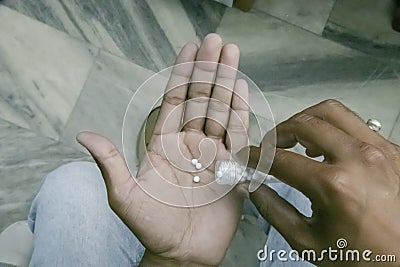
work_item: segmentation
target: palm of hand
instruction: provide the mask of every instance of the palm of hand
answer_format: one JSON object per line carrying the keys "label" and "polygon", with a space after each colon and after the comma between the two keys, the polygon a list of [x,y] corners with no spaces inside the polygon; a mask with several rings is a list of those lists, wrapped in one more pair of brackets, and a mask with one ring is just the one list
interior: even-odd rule
{"label": "palm of hand", "polygon": [[[129,204],[141,206],[141,213],[146,216],[127,216],[124,221],[141,239],[146,248],[154,254],[167,258],[172,258],[184,261],[189,261],[207,264],[218,262],[222,259],[229,244],[235,232],[241,211],[242,198],[237,191],[231,191],[222,198],[206,206],[191,208],[174,207],[161,202],[144,193],[140,199],[141,203]],[[161,136],[155,136],[148,152],[148,157],[142,163],[137,179],[138,183],[152,183],[148,180],[157,180],[162,176],[177,185],[184,185],[192,183],[193,173],[174,166],[167,157],[163,148]],[[167,140],[176,139],[181,146],[182,151],[190,153],[199,149],[199,141],[207,137],[203,132],[187,131],[185,132],[168,134]],[[216,159],[229,158],[229,153],[221,140],[210,139],[215,143],[217,150]],[[214,177],[214,171],[212,165],[210,167],[197,173],[203,181],[212,181]],[[135,202],[138,199],[136,195]],[[153,220],[150,218],[158,218]]]}
{"label": "palm of hand", "polygon": [[[168,261],[182,262],[185,266],[189,263],[198,265],[219,265],[235,232],[242,207],[242,198],[237,190],[233,190],[223,197],[204,206],[183,208],[166,204],[151,196],[144,188],[156,189],[161,194],[185,198],[190,203],[190,197],[170,190],[165,181],[190,188],[203,184],[206,189],[214,179],[214,160],[229,159],[232,152],[237,151],[246,144],[249,115],[247,82],[236,79],[236,70],[239,58],[239,49],[233,45],[222,46],[222,40],[214,33],[205,38],[200,48],[193,44],[187,44],[178,55],[176,63],[191,62],[220,62],[233,68],[216,68],[215,64],[175,66],[170,78],[151,140],[147,150],[147,156],[142,162],[136,180],[132,177],[122,156],[111,142],[103,137],[90,133],[83,133],[77,136],[78,141],[88,149],[100,167],[106,184],[110,206],[142,243],[146,248],[145,259],[160,259]],[[197,184],[193,183],[194,169],[182,168],[173,163],[186,162],[190,168],[189,159],[209,156],[210,151],[215,153],[204,170],[200,170],[195,174],[201,177],[201,182]],[[212,82],[200,84],[189,84],[193,77],[199,77],[199,73],[205,73],[209,77],[218,76],[221,72],[221,79],[226,82],[227,86],[211,86]],[[200,149],[202,142],[206,137],[209,144],[213,145],[214,150]],[[166,125],[168,114],[173,114]],[[181,130],[182,119],[186,122]],[[209,105],[209,99],[216,101]]]}

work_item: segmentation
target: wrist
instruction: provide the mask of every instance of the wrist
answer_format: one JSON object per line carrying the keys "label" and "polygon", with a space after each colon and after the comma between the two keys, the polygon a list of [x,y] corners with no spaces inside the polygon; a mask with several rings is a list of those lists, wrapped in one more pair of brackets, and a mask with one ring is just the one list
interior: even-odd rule
{"label": "wrist", "polygon": [[154,255],[146,251],[143,257],[139,266],[140,267],[157,267],[161,266],[166,267],[214,267],[210,265],[206,265],[198,263],[187,261],[180,261],[172,259]]}

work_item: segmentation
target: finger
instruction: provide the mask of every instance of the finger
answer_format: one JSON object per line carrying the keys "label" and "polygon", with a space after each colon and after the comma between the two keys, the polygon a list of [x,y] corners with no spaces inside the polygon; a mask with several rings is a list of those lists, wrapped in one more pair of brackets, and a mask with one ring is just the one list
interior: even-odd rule
{"label": "finger", "polygon": [[329,99],[324,101],[305,110],[301,113],[312,115],[321,119],[328,122],[348,134],[364,142],[380,147],[389,145],[389,142],[378,133],[370,129],[364,120],[363,120],[355,113],[339,101],[333,99]]}
{"label": "finger", "polygon": [[281,197],[273,190],[267,186],[261,185],[258,190],[250,194],[250,198],[260,213],[273,227],[277,229],[293,248],[298,249],[309,247],[313,244],[311,228],[307,222],[308,218],[298,212],[299,211]]}
{"label": "finger", "polygon": [[288,120],[280,124],[276,127],[277,143],[277,147],[284,148],[289,148],[299,143],[308,149],[321,151],[322,154],[330,160],[335,161],[343,160],[354,156],[353,152],[355,145],[359,144],[359,141],[329,123],[311,115],[301,113],[294,116]]}
{"label": "finger", "polygon": [[126,165],[124,160],[119,152],[115,146],[106,138],[94,133],[88,132],[82,132],[77,135],[77,141],[88,150],[93,157],[100,169],[103,175],[107,189],[107,191],[111,190],[114,188],[120,188],[125,187],[129,184],[134,181]]}
{"label": "finger", "polygon": [[234,154],[233,155],[233,159],[242,165],[246,166],[250,168],[256,169],[258,164],[259,164],[261,152],[261,148],[260,147],[252,146],[244,146],[238,151]]}
{"label": "finger", "polygon": [[182,49],[177,57],[175,64],[173,68],[167,85],[165,89],[165,92],[158,117],[156,122],[153,134],[163,134],[180,131],[181,120],[183,115],[184,105],[187,95],[188,86],[193,70],[194,62],[198,48],[196,44],[192,43],[187,43]]}
{"label": "finger", "polygon": [[188,101],[185,108],[183,124],[186,131],[191,129],[200,131],[204,131],[205,117],[206,117],[209,99],[212,90],[212,86],[217,68],[217,64],[219,60],[222,47],[222,40],[220,36],[216,34],[209,34],[204,39],[198,51],[191,80],[192,82],[189,87],[188,92]]}
{"label": "finger", "polygon": [[319,174],[326,168],[326,164],[316,161],[293,152],[278,148],[275,149],[275,154],[271,160],[270,155],[272,153],[261,153],[261,149],[268,149],[269,145],[270,144],[262,143],[262,148],[251,146],[242,148],[239,152],[234,155],[234,159],[240,163],[247,166],[258,170],[262,172],[271,174],[283,182],[297,189],[307,196],[311,199],[318,197],[319,193]]}
{"label": "finger", "polygon": [[[283,182],[297,189],[311,199],[319,198],[320,190],[320,184],[322,179],[320,175],[326,168],[326,164],[316,161],[293,152],[278,148],[277,147],[272,165],[269,173]],[[259,164],[269,164],[264,162],[262,158],[260,158]]]}
{"label": "finger", "polygon": [[249,98],[248,85],[246,81],[240,79],[236,81],[234,88],[231,106],[232,109],[230,113],[229,120],[227,128],[227,136],[225,141],[227,149],[233,153],[235,153],[248,144],[249,113]]}
{"label": "finger", "polygon": [[219,65],[216,76],[215,85],[212,92],[208,107],[205,129],[205,134],[210,137],[221,139],[225,138],[225,132],[228,125],[233,89],[235,84],[237,69],[238,68],[240,52],[237,46],[233,44],[228,44],[223,47],[221,54],[220,63],[223,65]]}
{"label": "finger", "polygon": [[323,153],[317,149],[315,148],[307,148],[305,152],[306,155],[312,158],[315,158],[323,155]]}

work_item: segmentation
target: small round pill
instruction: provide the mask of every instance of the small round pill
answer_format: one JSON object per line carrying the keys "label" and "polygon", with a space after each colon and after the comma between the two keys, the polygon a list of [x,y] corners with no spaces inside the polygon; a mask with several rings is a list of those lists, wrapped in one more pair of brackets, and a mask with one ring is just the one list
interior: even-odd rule
{"label": "small round pill", "polygon": [[193,180],[196,184],[197,183],[200,181],[200,177],[198,176],[194,176]]}
{"label": "small round pill", "polygon": [[198,160],[196,159],[192,159],[191,161],[192,165],[196,165],[198,162]]}
{"label": "small round pill", "polygon": [[217,171],[216,176],[218,177],[216,178],[221,178],[223,175],[222,171]]}
{"label": "small round pill", "polygon": [[195,167],[198,171],[199,170],[202,168],[202,164],[200,163],[196,163]]}

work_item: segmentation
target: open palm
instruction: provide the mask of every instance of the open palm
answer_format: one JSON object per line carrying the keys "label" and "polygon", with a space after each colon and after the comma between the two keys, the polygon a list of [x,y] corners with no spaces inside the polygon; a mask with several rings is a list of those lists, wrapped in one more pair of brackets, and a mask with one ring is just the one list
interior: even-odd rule
{"label": "open palm", "polygon": [[[145,258],[149,259],[149,266],[152,261],[172,261],[187,266],[214,266],[220,263],[235,233],[241,211],[243,198],[235,189],[223,195],[211,188],[215,179],[214,166],[216,160],[230,159],[231,155],[247,143],[248,113],[248,91],[246,82],[236,79],[236,70],[240,53],[235,45],[222,45],[222,41],[218,35],[210,34],[204,40],[200,48],[191,43],[186,45],[177,57],[176,63],[181,65],[174,66],[163,100],[161,108],[146,154],[135,180],[131,175],[121,155],[110,141],[96,134],[85,132],[78,135],[78,141],[90,151],[100,168],[106,183],[110,206],[139,239],[146,248]],[[191,163],[191,159],[198,159],[204,165],[197,170]],[[234,69],[217,67],[218,62],[232,67]],[[194,182],[193,176],[200,176],[200,182]],[[193,83],[194,78],[205,83]],[[212,85],[213,81],[224,86]]]}

